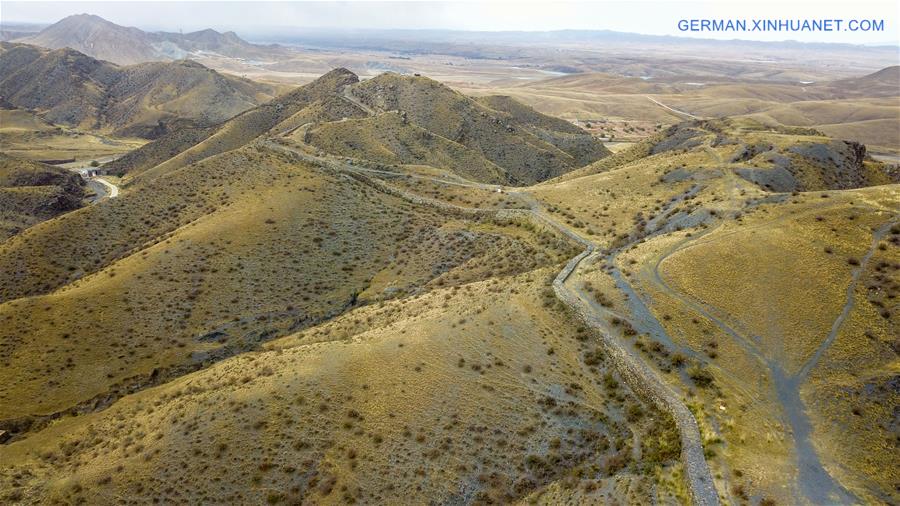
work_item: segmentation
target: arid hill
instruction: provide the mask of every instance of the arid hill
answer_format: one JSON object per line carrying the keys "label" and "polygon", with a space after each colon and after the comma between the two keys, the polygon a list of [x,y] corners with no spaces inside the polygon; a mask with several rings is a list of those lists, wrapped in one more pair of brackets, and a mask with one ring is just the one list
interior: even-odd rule
{"label": "arid hill", "polygon": [[192,54],[200,52],[211,52],[232,57],[252,57],[267,49],[242,40],[233,32],[220,33],[210,29],[187,33],[145,32],[137,28],[120,26],[95,15],[82,14],[69,16],[35,34],[20,38],[15,41],[53,49],[70,48],[96,58],[123,65],[129,65],[143,62],[189,58]]}
{"label": "arid hill", "polygon": [[[90,503],[119,488],[144,499],[213,497],[223,501],[275,502],[302,499],[326,502],[423,500],[467,495],[481,502],[510,501],[537,493],[582,493],[581,479],[594,483],[584,493],[639,501],[685,497],[675,468],[680,446],[671,419],[637,397],[608,364],[585,329],[554,299],[546,284],[578,249],[562,235],[532,222],[442,210],[387,191],[363,176],[304,161],[260,142],[247,144],[132,184],[117,197],[41,224],[0,245],[0,284],[4,291],[0,340],[0,426],[15,433],[17,441],[0,447],[0,481],[4,500],[29,502],[82,497]],[[65,432],[82,441],[63,456],[33,461],[31,448],[58,445],[54,430],[75,421]],[[139,457],[127,463],[94,455],[88,448],[117,447],[121,438],[137,441]],[[177,442],[183,433],[175,405],[190,413],[188,424],[212,439],[207,451]],[[341,71],[294,95],[293,102],[309,101],[352,76]],[[211,458],[248,472],[221,489],[204,456]],[[117,435],[106,430],[120,416],[152,423]],[[255,447],[286,429],[281,456]],[[472,188],[464,196],[475,201],[498,199],[495,191]],[[256,109],[242,121],[271,119]],[[256,398],[274,401],[258,413]],[[273,105],[270,115],[296,116]],[[421,486],[421,475],[444,476]],[[206,396],[183,381],[210,388]],[[25,367],[40,355],[41,368]],[[652,484],[658,473],[667,484]],[[133,394],[147,400],[132,405]]]}
{"label": "arid hill", "polygon": [[588,167],[527,190],[553,215],[596,244],[599,252],[585,260],[568,283],[596,302],[595,309],[606,330],[661,371],[673,386],[686,393],[703,431],[708,460],[726,504],[754,495],[781,503],[826,503],[891,502],[896,496],[890,471],[893,452],[891,405],[896,401],[897,321],[893,302],[900,290],[900,177],[891,167],[867,158],[862,146],[829,138],[811,130],[781,127],[776,129],[745,119],[687,121]]}
{"label": "arid hill", "polygon": [[[174,128],[104,168],[121,176],[119,196],[35,224],[0,243],[0,428],[0,502],[107,504],[125,496],[139,503],[401,504],[777,504],[896,503],[897,299],[900,289],[900,174],[855,142],[832,139],[815,128],[779,125],[748,118],[693,119],[652,126],[643,139],[610,155],[595,137],[571,122],[548,117],[508,96],[469,97],[426,77],[388,73],[363,81],[343,67],[217,124]],[[26,129],[55,129],[26,114],[6,114]],[[646,106],[677,117],[687,114],[641,97]],[[790,93],[789,87],[753,93]]]}
{"label": "arid hill", "polygon": [[[345,69],[338,69],[322,76],[314,82],[295,89],[253,109],[244,112],[225,122],[207,129],[179,130],[164,136],[108,166],[115,173],[137,176],[153,168],[151,175],[155,176],[230,150],[236,149],[271,131],[282,122],[287,122],[290,128],[295,128],[296,115],[302,115],[309,106],[326,121],[341,119],[334,113],[349,114],[364,114],[354,104],[341,100],[334,100],[346,86],[358,82],[358,77]],[[320,107],[324,104],[332,104],[334,107]]]}
{"label": "arid hill", "polygon": [[544,116],[521,104],[512,105],[510,100],[493,99],[497,108],[492,108],[489,101],[480,102],[427,77],[411,76],[387,73],[361,83],[349,92],[370,108],[374,114],[391,111],[399,111],[412,123],[432,133],[473,150],[504,170],[506,182],[513,184],[528,184],[551,178],[607,155],[608,151],[595,139],[586,132],[565,122]]}
{"label": "arid hill", "polygon": [[832,137],[866,144],[873,152],[896,153],[900,148],[900,67],[892,66],[867,75],[836,80],[785,80],[773,78],[739,79],[725,75],[705,75],[668,77],[646,76],[642,78],[602,73],[584,73],[531,81],[516,80],[462,90],[476,95],[499,94],[508,95],[547,114],[592,125],[592,131],[602,136],[632,141],[654,132],[656,127],[674,124],[692,117],[703,118],[746,117],[769,125],[814,128]]}
{"label": "arid hill", "polygon": [[428,78],[387,73],[362,83],[355,74],[345,69],[336,69],[313,82],[236,117],[212,129],[174,132],[109,165],[113,172],[135,176],[151,169],[150,175],[163,173],[216,154],[239,147],[265,134],[291,138],[332,154],[390,164],[416,164],[451,170],[474,181],[521,185],[548,179],[597,160],[609,154],[602,144],[586,132],[566,122],[545,116],[508,98],[474,100]]}
{"label": "arid hill", "polygon": [[67,170],[15,157],[0,153],[0,242],[40,222],[81,207],[85,195],[84,182],[80,176]]}
{"label": "arid hill", "polygon": [[157,137],[175,126],[208,125],[220,122],[271,98],[273,87],[235,77],[223,75],[189,60],[164,63],[148,63],[123,67],[95,59],[72,49],[48,50],[25,44],[0,43],[0,93],[5,101],[18,108],[36,111],[40,116],[53,123],[123,136]]}
{"label": "arid hill", "polygon": [[0,151],[9,155],[39,161],[76,159],[80,161],[101,160],[129,152],[146,143],[146,139],[134,138],[116,138],[99,133],[68,127],[50,122],[31,111],[16,108],[11,105],[0,102]]}
{"label": "arid hill", "polygon": [[898,87],[900,84],[900,66],[894,65],[880,70],[876,72],[857,78],[844,79],[822,84],[834,93],[846,96],[879,97],[895,97],[899,94]]}

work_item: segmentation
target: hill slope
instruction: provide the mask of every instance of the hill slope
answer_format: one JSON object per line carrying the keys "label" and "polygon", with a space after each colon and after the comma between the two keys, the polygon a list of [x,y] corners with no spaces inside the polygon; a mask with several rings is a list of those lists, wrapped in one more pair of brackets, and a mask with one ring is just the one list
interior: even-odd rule
{"label": "hill slope", "polygon": [[232,32],[220,33],[209,29],[185,34],[160,32],[150,34],[137,28],[120,26],[95,15],[81,14],[69,16],[35,34],[21,38],[16,41],[52,49],[70,48],[96,58],[123,65],[163,60],[182,59],[200,51],[212,52],[233,57],[252,57],[265,48],[245,42]]}
{"label": "hill slope", "polygon": [[[429,78],[386,73],[353,87],[350,93],[376,112],[399,110],[404,113],[410,122],[432,133],[462,145],[476,152],[505,171],[505,179],[512,184],[529,184],[554,177],[609,154],[602,144],[587,133],[562,121],[549,118],[521,105],[508,100],[498,99],[488,103],[498,104],[501,108],[495,109]],[[565,135],[571,136],[581,142],[562,142]]]}
{"label": "hill slope", "polygon": [[[316,503],[440,501],[507,502],[549,492],[596,501],[670,502],[685,497],[675,464],[681,448],[671,420],[637,398],[597,349],[593,336],[555,301],[546,284],[576,249],[561,235],[531,222],[439,209],[386,190],[361,175],[303,161],[252,142],[134,182],[117,197],[32,228],[0,246],[0,282],[6,302],[0,305],[0,427],[14,432],[16,440],[0,447],[0,485],[4,501],[33,503],[60,500],[99,502],[123,489],[138,500],[253,502],[307,501]],[[339,72],[265,111],[245,114],[240,126],[262,130],[279,119],[302,121],[297,115],[329,101],[320,94],[354,77]],[[134,421],[134,430],[112,430],[122,416]],[[226,484],[216,478],[224,468],[240,472]],[[85,448],[114,448],[97,456]],[[471,189],[471,198],[494,192]],[[385,113],[367,119],[385,119],[397,114]]]}
{"label": "hill slope", "polygon": [[[696,120],[665,128],[631,148],[535,186],[497,191],[496,183],[543,176],[537,161],[573,164],[592,157],[586,134],[503,98],[472,100],[424,79],[389,75],[371,84],[342,69],[216,126],[171,132],[119,162],[128,183],[119,197],[39,224],[0,244],[0,428],[12,431],[12,440],[0,447],[0,486],[5,502],[101,503],[125,495],[141,502],[318,503],[684,503],[693,460],[678,457],[687,447],[697,450],[723,503],[814,503],[897,502],[892,473],[892,406],[896,405],[896,296],[900,233],[897,174],[868,158],[862,145],[830,139],[811,129],[770,128],[749,120]],[[644,401],[670,388],[698,435],[693,437]]]}
{"label": "hill slope", "polygon": [[900,245],[900,173],[866,157],[862,145],[834,140],[810,130],[782,127],[775,130],[744,119],[684,122],[594,165],[526,190],[552,214],[598,246],[567,282],[596,303],[596,311],[608,332],[658,370],[689,399],[703,431],[718,489],[728,503],[738,503],[745,494],[770,499],[778,503],[842,503],[897,502],[891,473],[893,416],[890,406],[896,405],[897,320],[892,301],[897,295]]}
{"label": "hill slope", "polygon": [[359,119],[327,123],[306,132],[302,140],[326,152],[386,164],[428,165],[445,169],[472,180],[494,183],[501,183],[505,181],[503,170],[475,152],[408,122],[399,113],[392,112]]}
{"label": "hill slope", "polygon": [[386,74],[364,82],[347,69],[335,69],[311,83],[237,116],[210,131],[179,132],[160,139],[108,166],[117,173],[154,177],[210,156],[237,148],[263,135],[286,137],[332,154],[394,164],[432,164],[437,168],[450,170],[475,181],[521,185],[543,180],[574,169],[608,155],[608,150],[588,133],[563,121],[552,119],[508,99],[494,99],[500,109],[494,109],[430,79]]}
{"label": "hill slope", "polygon": [[40,222],[61,214],[81,207],[84,196],[84,182],[80,176],[68,170],[10,156],[0,153],[0,242]]}
{"label": "hill slope", "polygon": [[832,93],[847,96],[878,97],[895,97],[899,94],[898,87],[900,84],[900,66],[894,65],[870,74],[856,78],[845,79],[829,82],[831,83],[823,83],[823,87],[830,90]]}
{"label": "hill slope", "polygon": [[[111,171],[144,177],[155,177],[209,157],[242,147],[287,120],[293,129],[293,117],[312,105],[320,113],[332,119],[327,113],[330,109],[323,112],[318,106],[334,102],[328,99],[336,97],[343,88],[358,81],[357,76],[345,69],[336,69],[307,84],[255,108],[251,109],[207,130],[177,131],[146,145],[134,152],[134,156],[108,165]],[[339,101],[347,108],[354,109],[354,105]]]}
{"label": "hill slope", "polygon": [[6,102],[18,108],[34,110],[50,122],[124,136],[156,137],[176,124],[207,125],[220,122],[271,98],[273,88],[244,79],[223,75],[189,60],[166,63],[149,63],[125,67],[98,60],[71,49],[48,50],[22,44],[0,43],[0,93]]}

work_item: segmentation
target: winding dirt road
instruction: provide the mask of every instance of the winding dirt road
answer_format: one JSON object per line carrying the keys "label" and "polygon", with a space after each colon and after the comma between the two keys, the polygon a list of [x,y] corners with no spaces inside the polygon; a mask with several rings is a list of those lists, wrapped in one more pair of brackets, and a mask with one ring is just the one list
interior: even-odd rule
{"label": "winding dirt road", "polygon": [[[673,288],[659,271],[662,263],[676,253],[713,241],[722,241],[737,233],[745,233],[755,228],[768,227],[783,221],[817,213],[820,209],[812,209],[799,214],[790,214],[747,228],[711,236],[718,227],[709,228],[673,244],[659,253],[649,267],[641,271],[640,277],[668,296],[707,319],[733,340],[766,371],[783,413],[788,435],[793,441],[797,459],[798,475],[795,482],[796,494],[812,504],[856,504],[860,500],[833,478],[823,465],[811,440],[812,427],[800,391],[810,373],[836,338],[844,321],[854,306],[856,287],[879,242],[891,227],[899,222],[895,219],[890,220],[873,232],[871,244],[858,266],[852,270],[841,312],[837,315],[828,334],[823,338],[810,358],[793,374],[786,371],[782,362],[758,346],[759,338],[728,314],[716,307]],[[730,198],[739,198],[736,182],[737,176],[729,168],[721,168],[731,184]],[[705,148],[715,162],[722,164],[722,158],[712,148]],[[748,398],[756,398],[755,394],[743,391]],[[724,373],[724,369],[717,367],[717,372]],[[736,382],[735,387],[740,389],[740,382]]]}
{"label": "winding dirt road", "polygon": [[684,118],[698,120],[705,118],[700,117],[684,111],[673,108],[649,96],[644,96],[649,100],[659,106],[675,114]]}
{"label": "winding dirt road", "polygon": [[[680,436],[683,466],[693,503],[699,506],[719,505],[719,498],[705,456],[700,433],[694,416],[671,387],[638,356],[618,342],[617,338],[609,333],[605,318],[593,309],[591,304],[566,283],[585,258],[595,254],[597,247],[572,229],[557,221],[529,194],[518,191],[508,192],[525,201],[530,209],[489,209],[467,208],[412,194],[373,178],[368,175],[382,176],[387,175],[406,176],[401,174],[355,166],[325,157],[318,157],[304,151],[270,141],[263,141],[267,147],[296,156],[300,159],[337,172],[355,174],[377,189],[400,197],[413,203],[468,214],[486,214],[502,217],[518,216],[536,221],[557,231],[585,248],[582,252],[570,260],[554,280],[552,286],[557,297],[579,315],[586,324],[599,332],[602,339],[600,343],[623,379],[637,393],[662,410],[672,415]],[[437,178],[416,175],[415,177],[441,183],[491,190],[497,189],[496,185],[452,182]],[[664,335],[668,336],[650,312],[644,314],[652,319]]]}

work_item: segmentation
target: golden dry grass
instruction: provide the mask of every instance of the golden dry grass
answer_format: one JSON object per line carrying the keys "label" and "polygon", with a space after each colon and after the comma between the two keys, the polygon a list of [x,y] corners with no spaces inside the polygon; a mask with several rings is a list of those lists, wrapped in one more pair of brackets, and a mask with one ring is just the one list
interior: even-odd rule
{"label": "golden dry grass", "polygon": [[[896,370],[895,312],[897,232],[882,228],[897,216],[898,188],[884,166],[862,158],[860,149],[805,129],[772,127],[750,119],[688,122],[659,132],[625,150],[564,176],[522,189],[466,184],[464,177],[489,179],[468,164],[475,152],[498,167],[547,152],[559,160],[575,160],[579,151],[566,128],[504,98],[471,100],[427,79],[390,76],[354,85],[346,98],[342,71],[326,80],[324,97],[307,89],[290,99],[242,115],[211,133],[155,143],[132,158],[140,168],[119,197],[42,223],[0,245],[0,364],[0,418],[16,439],[0,448],[0,481],[7,501],[108,503],[119,497],[172,502],[396,503],[400,502],[671,503],[687,501],[672,422],[640,401],[611,369],[591,333],[555,299],[549,283],[577,248],[548,229],[416,205],[334,167],[386,170],[391,174],[365,173],[405,192],[468,208],[535,208],[598,246],[566,282],[601,314],[610,335],[660,374],[696,414],[719,494],[726,503],[768,499],[801,502],[792,425],[772,371],[795,373],[814,360],[809,379],[796,391],[812,428],[810,442],[830,475],[864,501],[893,501],[890,465],[896,441],[889,439]],[[287,145],[328,159],[322,167],[287,156],[258,137],[277,136]],[[844,307],[849,311],[830,346],[820,347]],[[847,288],[859,271],[855,305],[845,307]],[[883,249],[872,243],[873,227],[884,232]],[[73,410],[54,422],[41,416]]]}
{"label": "golden dry grass", "polygon": [[[66,419],[0,451],[6,465],[0,474],[9,499],[106,501],[119,494],[176,501],[312,501],[324,503],[454,500],[464,497],[476,503],[510,501],[548,486],[596,501],[606,498],[674,501],[683,491],[677,481],[666,479],[657,488],[655,475],[678,455],[673,429],[659,422],[661,415],[636,401],[628,389],[607,376],[601,356],[593,356],[592,337],[559,310],[546,288],[556,266],[365,306],[307,331],[268,343],[264,351],[242,354],[205,370],[125,398],[100,413]],[[634,444],[640,445],[642,458],[633,458]]]}
{"label": "golden dry grass", "polygon": [[[890,459],[892,440],[886,428],[890,417],[882,406],[889,401],[885,393],[861,393],[866,381],[884,386],[898,362],[891,350],[890,328],[895,325],[865,298],[865,281],[856,287],[857,297],[849,318],[842,324],[839,336],[818,363],[814,358],[844,308],[853,270],[872,247],[873,230],[897,219],[897,187],[893,185],[841,192],[804,194],[780,204],[766,205],[746,213],[739,222],[727,222],[694,241],[684,232],[652,240],[623,258],[623,263],[635,261],[637,286],[653,300],[653,310],[673,338],[703,358],[718,388],[702,397],[703,412],[720,428],[719,437],[725,441],[722,453],[729,465],[747,475],[767,494],[789,500],[793,493],[779,490],[784,476],[796,471],[789,431],[769,373],[735,336],[725,332],[709,315],[720,320],[788,376],[796,375],[805,364],[813,363],[810,382],[801,385],[801,396],[814,427],[813,442],[824,465],[842,485],[866,500],[884,500],[891,495],[891,478],[880,470]],[[883,276],[894,272],[876,254],[867,266],[880,265]],[[839,428],[824,421],[837,417],[848,421]],[[869,405],[865,420],[852,413]],[[887,256],[897,249],[882,241]],[[874,423],[880,430],[863,427]],[[855,397],[845,393],[855,387]]]}
{"label": "golden dry grass", "polygon": [[[4,245],[6,260],[22,259],[32,273],[30,286],[18,283],[11,263],[4,279],[10,298],[20,297],[25,289],[38,296],[9,302],[0,307],[4,324],[3,419],[54,414],[130,381],[141,381],[154,371],[197,365],[219,354],[230,355],[263,339],[323,320],[353,304],[411,292],[439,276],[439,285],[462,283],[483,275],[501,275],[559,260],[552,244],[507,232],[503,226],[470,229],[427,209],[416,209],[404,201],[375,192],[360,183],[320,173],[265,152],[249,149],[230,153],[187,168],[161,182],[135,187],[117,198],[46,223]],[[178,212],[154,228],[145,224],[171,210],[168,204],[178,194],[199,196],[194,207]],[[71,249],[42,250],[46,244],[66,242]],[[239,177],[225,179],[224,168],[240,171]],[[42,368],[20,369],[41,357]],[[392,282],[376,286],[383,276]],[[144,224],[137,235],[136,223]]]}
{"label": "golden dry grass", "polygon": [[[590,167],[527,189],[551,214],[603,248],[612,250],[631,243],[613,261],[591,256],[568,282],[609,322],[609,331],[659,369],[673,386],[685,392],[700,421],[718,488],[727,500],[738,500],[746,492],[788,503],[804,496],[793,485],[797,470],[794,442],[772,376],[747,347],[712,320],[710,315],[732,326],[788,375],[796,373],[817,351],[844,307],[854,265],[872,248],[872,232],[900,215],[896,183],[854,190],[775,193],[741,171],[749,167],[764,172],[773,170],[773,155],[785,157],[782,162],[799,186],[817,188],[846,188],[891,181],[885,167],[868,161],[847,164],[857,155],[827,138],[787,130],[771,131],[751,121],[726,121],[684,127],[651,138]],[[888,427],[889,381],[897,365],[888,336],[894,320],[877,314],[889,306],[893,264],[874,255],[869,265],[882,265],[858,286],[859,297],[842,329],[856,337],[828,350],[799,391],[814,429],[811,439],[826,469],[845,487],[864,500],[883,500],[891,495],[889,475],[878,470],[891,458],[893,441],[885,428],[873,433],[863,428],[866,422]],[[637,323],[643,318],[616,285],[612,265],[632,284],[675,344],[660,343]],[[853,318],[856,313],[878,316],[869,339]],[[839,411],[848,423],[837,426],[825,422]],[[863,368],[875,345],[883,358]],[[694,375],[712,378],[712,387],[699,387]],[[833,369],[826,357],[846,349]],[[880,293],[871,305],[862,294]],[[747,147],[764,145],[765,156]],[[855,442],[844,446],[838,433]],[[859,378],[851,380],[854,367],[860,367]],[[883,247],[893,252],[886,236]],[[629,321],[638,330],[630,335]]]}

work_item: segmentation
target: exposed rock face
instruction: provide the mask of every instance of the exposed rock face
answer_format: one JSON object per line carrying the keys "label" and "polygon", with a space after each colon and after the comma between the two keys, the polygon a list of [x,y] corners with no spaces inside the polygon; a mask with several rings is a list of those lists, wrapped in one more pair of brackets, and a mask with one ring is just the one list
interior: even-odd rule
{"label": "exposed rock face", "polygon": [[787,139],[798,139],[793,141],[760,141],[748,143],[735,132],[728,120],[700,120],[680,123],[667,129],[661,139],[654,140],[650,151],[651,155],[672,151],[688,151],[696,149],[710,149],[702,147],[708,142],[710,147],[723,146],[735,146],[735,150],[724,159],[711,159],[709,166],[716,167],[722,164],[739,164],[743,166],[734,168],[736,174],[768,191],[784,192],[852,189],[896,182],[898,176],[887,166],[868,157],[866,147],[858,142],[830,139],[820,132],[811,129],[748,124],[741,127],[762,132],[776,131]]}

